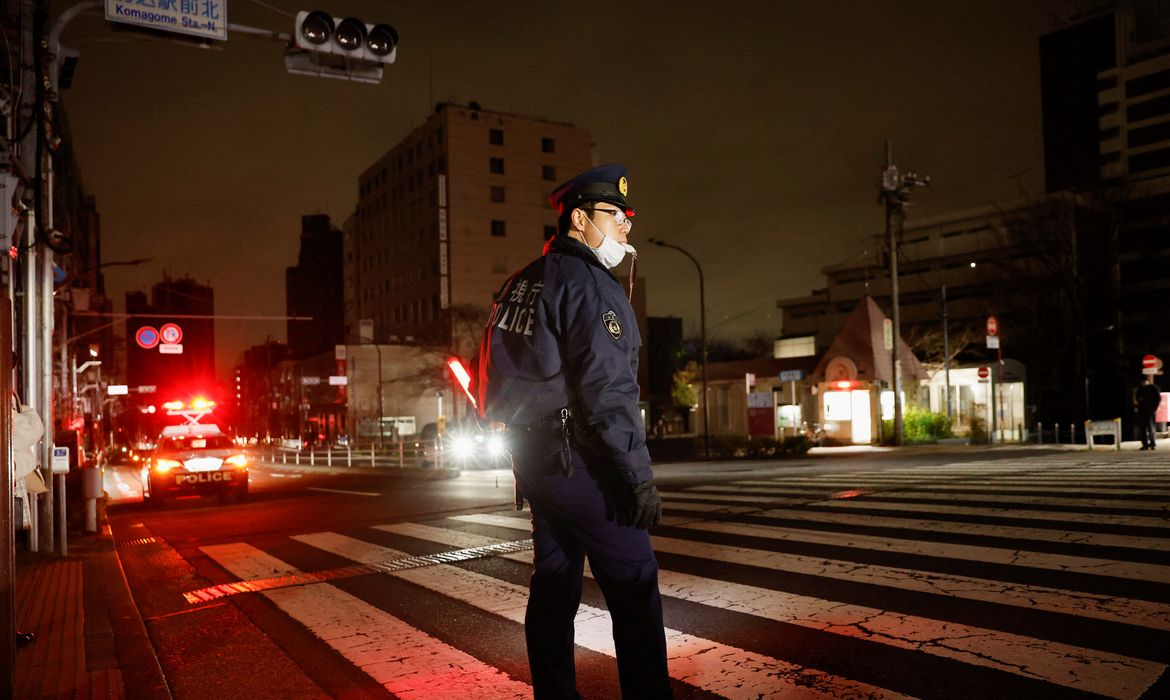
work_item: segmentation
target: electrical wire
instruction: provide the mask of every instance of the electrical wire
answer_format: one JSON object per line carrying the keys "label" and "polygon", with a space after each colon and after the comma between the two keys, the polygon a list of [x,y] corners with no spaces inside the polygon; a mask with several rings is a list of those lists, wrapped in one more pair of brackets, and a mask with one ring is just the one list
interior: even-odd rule
{"label": "electrical wire", "polygon": [[253,3],[277,13],[291,18],[295,18],[295,15],[285,10],[273,6],[261,0],[249,0]]}

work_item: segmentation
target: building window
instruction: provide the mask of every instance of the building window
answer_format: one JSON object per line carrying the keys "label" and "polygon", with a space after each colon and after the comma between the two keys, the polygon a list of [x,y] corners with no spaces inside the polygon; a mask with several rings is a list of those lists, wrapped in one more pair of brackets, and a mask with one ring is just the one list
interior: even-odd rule
{"label": "building window", "polygon": [[497,203],[505,203],[505,188],[501,186],[490,186],[490,201]]}
{"label": "building window", "polygon": [[492,174],[504,174],[504,160],[501,158],[489,158],[489,169]]}
{"label": "building window", "polygon": [[545,225],[543,228],[543,236],[545,241],[550,239],[556,235],[557,231],[557,227],[554,225]]}
{"label": "building window", "polygon": [[555,166],[549,165],[542,165],[542,176],[544,180],[549,181],[556,181],[556,171]]}
{"label": "building window", "polygon": [[555,153],[555,139],[547,137],[543,137],[541,141],[542,152],[547,153]]}
{"label": "building window", "polygon": [[490,231],[492,236],[503,237],[506,235],[506,222],[499,220],[491,220],[490,225]]}
{"label": "building window", "polygon": [[489,129],[489,143],[492,145],[504,145],[504,133],[502,129]]}

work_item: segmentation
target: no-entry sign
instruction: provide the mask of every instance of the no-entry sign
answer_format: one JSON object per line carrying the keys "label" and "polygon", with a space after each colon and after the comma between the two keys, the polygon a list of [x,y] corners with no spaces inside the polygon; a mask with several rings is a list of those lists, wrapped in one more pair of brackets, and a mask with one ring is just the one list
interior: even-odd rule
{"label": "no-entry sign", "polygon": [[1142,357],[1142,373],[1150,375],[1159,374],[1163,364],[1159,357],[1149,354]]}
{"label": "no-entry sign", "polygon": [[978,377],[981,379],[986,379],[990,376],[990,372],[989,367],[985,366],[978,367]]}

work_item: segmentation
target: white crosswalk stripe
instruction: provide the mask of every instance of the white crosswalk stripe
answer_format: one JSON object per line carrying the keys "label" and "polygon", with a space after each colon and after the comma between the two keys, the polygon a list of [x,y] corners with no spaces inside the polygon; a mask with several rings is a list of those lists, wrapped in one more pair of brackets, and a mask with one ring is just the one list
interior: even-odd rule
{"label": "white crosswalk stripe", "polygon": [[[808,685],[827,685],[837,688],[850,687],[863,697],[880,698],[904,697],[878,688],[836,677],[667,628],[666,632],[672,676],[709,691],[728,697],[756,697],[754,692],[746,694],[738,689],[771,687],[779,695],[786,693],[803,693],[805,697],[835,697],[812,692]],[[454,566],[439,566],[401,571],[394,575],[518,623],[523,623],[527,594],[523,587]],[[404,555],[398,551],[334,533],[316,533],[295,537],[299,541],[333,552],[362,563],[373,563]],[[606,611],[582,604],[576,619],[576,645],[611,656],[615,655],[609,616]],[[711,658],[720,658],[721,664],[714,668],[707,662]]]}
{"label": "white crosswalk stripe", "polygon": [[[1137,699],[1156,683],[1164,688],[1170,651],[1170,502],[1170,470],[1139,455],[1080,456],[1072,454],[1004,462],[986,461],[819,475],[805,472],[663,491],[667,514],[652,540],[660,559],[671,675],[677,681],[713,695],[736,698],[799,698],[988,697],[981,687],[1008,688],[1006,697],[1057,696],[1062,692]],[[453,697],[531,697],[527,679],[509,675],[442,633],[442,621],[412,626],[342,585],[319,583],[264,592],[276,606],[398,697]],[[239,580],[267,578],[321,565],[307,553],[368,565],[411,555],[483,546],[528,536],[528,517],[509,511],[456,514],[430,521],[392,523],[354,532],[309,532],[291,537],[289,562],[245,542],[208,546],[203,551]],[[437,564],[388,574],[438,599],[518,628],[524,621],[531,551],[499,555],[496,562]],[[576,618],[577,647],[613,657],[611,626],[606,609],[585,603]],[[909,658],[930,659],[947,691],[937,690]],[[787,639],[815,640],[817,655],[800,655]],[[760,631],[738,636],[739,623]],[[852,498],[831,498],[834,493],[854,490]]]}

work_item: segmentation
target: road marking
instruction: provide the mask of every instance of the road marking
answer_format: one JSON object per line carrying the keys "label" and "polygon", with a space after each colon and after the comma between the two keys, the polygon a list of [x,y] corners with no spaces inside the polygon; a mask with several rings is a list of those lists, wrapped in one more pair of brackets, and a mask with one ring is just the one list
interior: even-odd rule
{"label": "road marking", "polygon": [[889,537],[826,532],[783,526],[776,526],[751,523],[717,522],[695,522],[691,518],[663,517],[663,525],[726,534],[766,538],[771,540],[798,542],[856,548],[872,552],[886,551],[919,556],[1027,567],[1163,583],[1170,580],[1170,567],[1153,564],[1144,564],[1106,559],[1052,554],[1013,549],[901,539]]}
{"label": "road marking", "polygon": [[[1167,503],[1121,499],[1098,499],[1061,497],[1057,491],[1046,490],[1044,495],[968,493],[901,489],[881,488],[880,492],[871,494],[876,497],[885,497],[903,500],[937,500],[984,503],[990,501],[1007,504],[1070,506],[1082,508],[1117,508],[1163,512],[1170,508],[1170,499]],[[770,496],[791,495],[788,490],[756,487],[740,488],[733,486],[705,486],[688,488],[684,493],[746,493]],[[804,499],[813,500],[811,493]]]}
{"label": "road marking", "polygon": [[998,581],[967,576],[935,573],[900,567],[889,567],[815,557],[791,555],[747,548],[703,543],[655,536],[653,540],[656,551],[781,571],[848,581],[856,583],[1000,604],[1105,620],[1131,625],[1135,624],[1170,631],[1170,605],[1055,588]]}
{"label": "road marking", "polygon": [[793,573],[817,576],[856,583],[1000,604],[1165,630],[1170,630],[1170,605],[1085,592],[991,580],[960,575],[940,574],[899,567],[889,567],[707,543],[654,536],[653,540],[656,551]]}
{"label": "road marking", "polygon": [[[844,636],[920,652],[1100,694],[1117,697],[1136,696],[1157,680],[1167,667],[1163,664],[1021,635],[784,592],[660,569],[660,587],[665,595],[702,604]],[[455,547],[483,546],[503,540],[427,525],[405,523],[378,528]],[[525,520],[504,515],[477,514],[452,517],[456,520],[516,529],[529,527]],[[530,564],[530,554],[514,553],[503,558]]]}
{"label": "road marking", "polygon": [[237,594],[259,592],[275,589],[316,583],[377,573],[388,573],[405,569],[469,560],[506,552],[513,552],[532,549],[532,539],[524,539],[514,541],[435,554],[400,557],[358,566],[350,566],[220,584],[183,593],[189,605]]}
{"label": "road marking", "polygon": [[[329,584],[316,585],[271,591],[263,594],[285,612],[395,695],[408,698],[530,698],[533,692],[530,686],[429,635],[382,610]],[[301,573],[293,567],[245,543],[200,547],[209,556],[234,575],[243,580]]]}
{"label": "road marking", "polygon": [[857,508],[906,512],[985,516],[1009,517],[1013,519],[1047,522],[1057,525],[1068,522],[1083,523],[1097,525],[1119,525],[1151,528],[1165,530],[1166,536],[1170,537],[1170,521],[1159,517],[1120,516],[1091,513],[1057,513],[1045,511],[1035,511],[1004,507],[1000,508],[988,506],[939,506],[928,504],[889,503],[852,500],[854,501],[828,501],[817,503],[818,507],[824,507],[848,510]]}
{"label": "road marking", "polygon": [[[748,508],[745,512],[755,511],[755,515],[760,517],[871,527],[877,527],[907,530],[924,530],[929,532],[1033,540],[1096,546],[1104,546],[1159,550],[1167,547],[1167,541],[1163,538],[1058,530],[1054,529],[946,521],[855,513],[844,513],[778,509],[759,510]],[[671,492],[665,492],[664,497],[664,507],[668,509],[680,508],[686,510],[686,504],[673,501]],[[724,502],[727,497],[713,494],[704,498],[705,502]]]}
{"label": "road marking", "polygon": [[[838,697],[900,698],[905,696],[881,688],[698,637],[667,627],[666,632],[671,677],[711,692],[733,698],[755,698],[760,696],[759,688],[767,688],[776,697]],[[397,572],[392,575],[523,625],[527,601],[527,588],[455,566],[438,566]],[[343,535],[325,532],[298,536],[293,539],[359,562],[402,556],[401,552]],[[575,644],[609,656],[615,656],[610,618],[607,611],[587,605],[580,605],[575,622]]]}
{"label": "road marking", "polygon": [[372,492],[367,492],[347,490],[316,487],[307,487],[306,490],[341,494],[348,495],[353,495],[371,497],[376,497],[381,495],[380,493]]}

